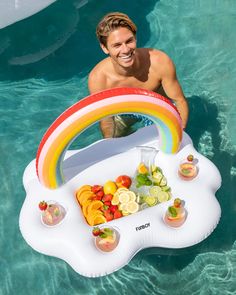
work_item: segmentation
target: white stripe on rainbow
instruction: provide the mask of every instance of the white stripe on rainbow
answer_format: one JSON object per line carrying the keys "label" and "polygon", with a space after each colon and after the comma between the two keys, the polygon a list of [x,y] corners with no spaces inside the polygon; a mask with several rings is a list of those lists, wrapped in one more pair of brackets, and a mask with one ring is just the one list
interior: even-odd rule
{"label": "white stripe on rainbow", "polygon": [[45,186],[53,189],[59,187],[64,181],[62,166],[62,162],[66,151],[74,139],[82,132],[91,125],[105,117],[120,114],[128,114],[132,113],[144,115],[152,120],[157,126],[160,137],[160,148],[163,152],[170,153],[174,153],[178,151],[182,138],[182,127],[180,115],[175,107],[165,98],[153,92],[136,88],[115,88],[91,95],[78,102],[61,114],[49,128],[45,134],[39,146],[36,161],[36,169],[40,182]]}

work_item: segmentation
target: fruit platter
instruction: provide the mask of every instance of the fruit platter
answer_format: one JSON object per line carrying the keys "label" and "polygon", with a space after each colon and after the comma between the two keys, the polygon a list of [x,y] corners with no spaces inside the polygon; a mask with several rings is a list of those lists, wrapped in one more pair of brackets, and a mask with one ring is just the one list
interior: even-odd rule
{"label": "fruit platter", "polygon": [[[163,174],[161,168],[156,166],[152,166],[152,171],[148,174],[148,167],[146,167],[144,163],[140,163],[137,168],[138,172],[136,176],[132,177],[127,175],[121,175],[117,177],[115,181],[107,180],[104,185],[82,185],[75,193],[78,203],[81,207],[84,217],[89,225],[93,226],[126,216],[167,201],[171,199],[171,188],[167,184],[167,179]],[[139,189],[145,187],[146,187],[146,191]]]}
{"label": "fruit platter", "polygon": [[[19,221],[20,230],[25,240],[32,248],[41,253],[59,258],[65,261],[79,274],[89,277],[97,277],[112,273],[127,264],[137,252],[147,247],[178,248],[184,248],[197,244],[211,234],[220,219],[221,210],[215,194],[221,183],[221,178],[218,170],[213,163],[195,150],[188,135],[185,132],[179,152],[175,154],[166,154],[159,150],[159,143],[154,125],[139,130],[125,138],[105,140],[101,140],[82,150],[66,151],[64,163],[64,171],[67,182],[62,186],[55,190],[48,189],[40,183],[35,171],[35,159],[28,165],[24,174],[23,181],[26,192],[26,197],[21,210]],[[86,157],[82,170],[77,160],[87,153],[94,156]],[[152,155],[142,155],[140,148],[150,147]],[[191,168],[187,166],[182,167],[182,163],[190,164]],[[102,150],[104,154],[103,159],[98,151]],[[193,164],[197,169],[192,173]],[[198,218],[201,211],[201,219]]]}

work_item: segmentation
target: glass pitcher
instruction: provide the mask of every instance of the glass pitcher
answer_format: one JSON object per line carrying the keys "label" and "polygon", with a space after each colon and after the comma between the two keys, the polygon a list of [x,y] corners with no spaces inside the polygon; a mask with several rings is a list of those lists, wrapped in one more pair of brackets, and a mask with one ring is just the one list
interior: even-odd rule
{"label": "glass pitcher", "polygon": [[138,151],[139,149],[140,155],[140,160],[138,164],[137,162],[137,166],[133,181],[131,190],[132,190],[136,193],[139,198],[146,197],[150,195],[150,189],[153,185],[153,181],[152,172],[154,171],[155,167],[155,158],[158,152],[155,148],[147,146],[137,146]]}

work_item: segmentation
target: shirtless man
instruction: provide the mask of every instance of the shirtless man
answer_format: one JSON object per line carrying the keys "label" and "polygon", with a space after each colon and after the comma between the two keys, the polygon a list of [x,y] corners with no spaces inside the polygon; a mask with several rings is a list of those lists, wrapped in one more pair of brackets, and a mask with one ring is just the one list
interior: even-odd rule
{"label": "shirtless man", "polygon": [[[142,88],[160,93],[160,89],[164,90],[165,95],[174,102],[181,116],[183,128],[185,128],[188,120],[188,105],[176,76],[175,66],[170,58],[162,51],[149,48],[136,48],[136,34],[137,28],[127,15],[115,11],[104,16],[97,26],[96,33],[103,52],[109,56],[97,64],[92,70],[89,75],[88,85],[90,93],[98,92],[106,89],[118,87],[135,87]],[[121,136],[116,131],[118,122],[115,117],[101,119],[100,126],[104,138]]]}

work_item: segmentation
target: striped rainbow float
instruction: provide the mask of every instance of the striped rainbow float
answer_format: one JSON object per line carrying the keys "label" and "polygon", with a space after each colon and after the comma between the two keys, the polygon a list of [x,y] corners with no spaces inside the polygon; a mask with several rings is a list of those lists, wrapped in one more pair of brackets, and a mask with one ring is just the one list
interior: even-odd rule
{"label": "striped rainbow float", "polygon": [[131,113],[140,114],[151,119],[158,129],[160,138],[160,148],[163,152],[170,153],[174,153],[178,151],[182,138],[182,125],[180,116],[175,106],[168,100],[160,95],[153,92],[142,89],[134,88],[117,88],[108,90],[88,96],[72,106],[59,116],[49,128],[42,139],[38,149],[36,160],[36,169],[39,180],[42,184],[48,188],[55,189],[64,183],[62,167],[62,162],[66,151],[75,138],[87,128],[104,117],[111,116],[118,114],[129,114]]}

